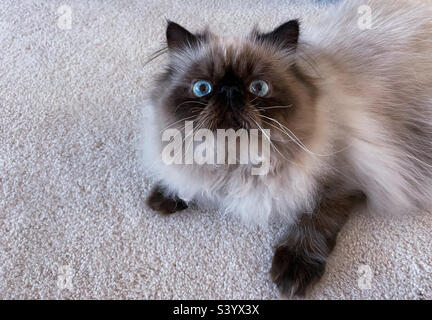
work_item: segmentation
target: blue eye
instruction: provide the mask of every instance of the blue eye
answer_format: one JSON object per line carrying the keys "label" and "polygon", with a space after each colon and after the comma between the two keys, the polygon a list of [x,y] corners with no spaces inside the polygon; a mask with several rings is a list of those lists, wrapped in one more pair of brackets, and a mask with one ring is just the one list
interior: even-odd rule
{"label": "blue eye", "polygon": [[258,96],[262,97],[266,95],[267,95],[268,91],[269,91],[269,87],[266,81],[262,80],[254,80],[256,81],[252,81],[249,87],[249,91]]}
{"label": "blue eye", "polygon": [[210,83],[208,81],[202,80],[198,80],[200,81],[195,82],[192,89],[195,96],[200,97],[206,96],[207,95],[212,91],[212,87]]}

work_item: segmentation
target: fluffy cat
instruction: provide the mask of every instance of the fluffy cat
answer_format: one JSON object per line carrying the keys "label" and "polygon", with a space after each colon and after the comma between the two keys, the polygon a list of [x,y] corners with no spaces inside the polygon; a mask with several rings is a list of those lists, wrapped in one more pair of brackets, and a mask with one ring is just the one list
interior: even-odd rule
{"label": "fluffy cat", "polygon": [[[432,11],[430,2],[414,1],[351,0],[332,6],[312,25],[300,25],[297,20],[292,20],[267,33],[255,30],[247,36],[219,36],[207,31],[195,35],[174,22],[169,22],[166,32],[169,61],[167,68],[159,77],[150,99],[152,114],[152,136],[147,136],[152,148],[145,148],[146,156],[153,155],[153,166],[160,180],[146,201],[151,208],[164,214],[170,214],[185,209],[190,201],[212,201],[248,222],[266,223],[272,215],[280,216],[290,229],[276,250],[271,271],[272,279],[285,295],[303,295],[309,286],[320,279],[324,272],[326,260],[335,245],[338,233],[356,206],[366,204],[375,212],[406,214],[417,209],[426,210],[432,201]],[[251,165],[165,165],[160,158],[163,145],[160,133],[167,128],[183,128],[187,119],[214,131],[218,128],[270,129],[272,147],[269,174],[256,176],[250,174]],[[359,27],[359,8],[366,5],[371,9],[372,25],[368,28]]]}

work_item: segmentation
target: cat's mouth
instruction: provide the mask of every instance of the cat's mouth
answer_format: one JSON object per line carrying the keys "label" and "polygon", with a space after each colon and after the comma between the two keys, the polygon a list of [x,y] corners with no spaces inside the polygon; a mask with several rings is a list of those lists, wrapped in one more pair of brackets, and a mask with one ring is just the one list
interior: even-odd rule
{"label": "cat's mouth", "polygon": [[250,129],[251,127],[249,119],[245,116],[239,112],[234,111],[230,110],[227,110],[223,116],[216,121],[215,126],[216,127],[212,129],[226,129],[224,130],[231,129],[237,130],[242,129]]}

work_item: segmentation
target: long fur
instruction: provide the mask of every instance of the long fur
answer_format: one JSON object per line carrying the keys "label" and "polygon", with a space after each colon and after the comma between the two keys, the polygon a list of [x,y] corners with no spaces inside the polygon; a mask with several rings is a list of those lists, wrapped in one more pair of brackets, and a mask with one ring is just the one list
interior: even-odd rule
{"label": "long fur", "polygon": [[[181,77],[199,57],[210,56],[216,51],[229,52],[234,56],[248,46],[253,46],[263,54],[274,58],[276,64],[296,65],[307,77],[312,78],[319,92],[314,103],[314,126],[312,135],[296,153],[295,161],[288,161],[276,152],[272,153],[271,170],[267,176],[250,176],[250,166],[220,166],[176,165],[166,166],[160,161],[161,143],[160,133],[173,119],[160,105],[164,97],[153,95],[146,110],[152,110],[142,125],[146,142],[144,149],[146,164],[150,158],[151,169],[169,194],[175,195],[187,202],[194,201],[217,203],[228,212],[240,216],[244,222],[266,223],[273,213],[290,222],[298,221],[300,213],[311,212],[316,206],[322,180],[331,177],[345,182],[344,188],[360,189],[364,192],[372,210],[388,213],[404,213],[431,206],[432,198],[432,13],[430,2],[414,1],[350,0],[334,6],[321,16],[314,25],[303,26],[297,51],[278,53],[271,46],[258,45],[249,37],[226,38],[212,35],[208,43],[203,43],[170,53],[171,66],[175,66],[171,80],[164,80],[167,85],[166,91],[182,82]],[[361,30],[357,24],[359,18],[358,9],[359,5],[369,5],[372,9],[372,30]]]}

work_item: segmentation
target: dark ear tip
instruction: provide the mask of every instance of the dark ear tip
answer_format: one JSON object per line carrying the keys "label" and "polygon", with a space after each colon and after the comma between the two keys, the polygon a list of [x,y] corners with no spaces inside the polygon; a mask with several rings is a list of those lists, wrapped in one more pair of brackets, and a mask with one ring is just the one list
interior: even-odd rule
{"label": "dark ear tip", "polygon": [[197,37],[179,24],[167,19],[166,36],[168,48],[173,49],[193,45],[197,41]]}
{"label": "dark ear tip", "polygon": [[187,31],[186,29],[179,24],[169,19],[166,19],[166,24],[167,22],[166,29],[169,30],[183,30]]}
{"label": "dark ear tip", "polygon": [[300,33],[300,24],[299,19],[293,19],[281,24],[277,27],[271,32],[262,34],[256,31],[252,33],[257,39],[269,43],[277,45],[278,47],[291,48],[296,48],[298,41]]}
{"label": "dark ear tip", "polygon": [[293,29],[300,30],[300,23],[299,19],[293,19],[289,21],[284,23],[277,28],[279,29],[288,28]]}
{"label": "dark ear tip", "polygon": [[168,28],[179,27],[179,24],[178,24],[171,20],[167,18],[166,19],[166,25],[168,30]]}

